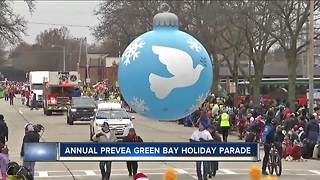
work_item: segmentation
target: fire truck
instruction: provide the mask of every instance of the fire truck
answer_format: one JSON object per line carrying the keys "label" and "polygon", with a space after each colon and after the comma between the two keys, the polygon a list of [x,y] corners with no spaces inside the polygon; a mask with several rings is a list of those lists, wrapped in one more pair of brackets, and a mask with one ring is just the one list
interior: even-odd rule
{"label": "fire truck", "polygon": [[44,78],[43,89],[43,108],[44,114],[48,116],[52,115],[53,112],[62,112],[67,111],[67,109],[70,104],[73,91],[78,87],[79,77],[79,75],[77,71],[72,71],[68,72],[49,72],[49,74],[48,78]]}

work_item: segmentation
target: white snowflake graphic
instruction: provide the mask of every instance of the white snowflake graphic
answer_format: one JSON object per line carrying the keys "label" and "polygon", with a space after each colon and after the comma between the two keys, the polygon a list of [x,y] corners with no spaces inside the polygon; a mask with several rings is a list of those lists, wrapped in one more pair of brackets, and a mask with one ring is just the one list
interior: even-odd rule
{"label": "white snowflake graphic", "polygon": [[196,100],[196,104],[194,104],[190,107],[189,111],[190,109],[190,112],[194,112],[195,111],[200,107],[201,107],[204,101],[205,101],[209,94],[209,91],[205,92],[207,93],[202,93],[201,96],[200,94]]}
{"label": "white snowflake graphic", "polygon": [[141,47],[142,49],[145,44],[145,42],[140,39],[137,39],[133,41],[127,48],[124,53],[122,59],[123,57],[123,62],[126,66],[132,62],[130,61],[132,61],[139,57],[140,52],[139,50]]}
{"label": "white snowflake graphic", "polygon": [[187,42],[187,43],[191,49],[195,50],[196,52],[200,52],[200,51],[202,48],[200,43],[195,40],[191,39],[190,38]]}
{"label": "white snowflake graphic", "polygon": [[136,97],[133,97],[133,100],[130,102],[129,103],[132,108],[137,111],[142,113],[145,112],[149,111],[149,107],[147,105],[144,100]]}

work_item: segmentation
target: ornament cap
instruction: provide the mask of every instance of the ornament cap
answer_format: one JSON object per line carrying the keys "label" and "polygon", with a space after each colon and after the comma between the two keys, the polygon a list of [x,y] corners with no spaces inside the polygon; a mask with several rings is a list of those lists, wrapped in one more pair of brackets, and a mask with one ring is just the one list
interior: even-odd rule
{"label": "ornament cap", "polygon": [[178,17],[174,13],[166,12],[161,12],[163,13],[159,13],[154,16],[153,20],[153,24],[154,28],[157,27],[178,27],[179,25]]}

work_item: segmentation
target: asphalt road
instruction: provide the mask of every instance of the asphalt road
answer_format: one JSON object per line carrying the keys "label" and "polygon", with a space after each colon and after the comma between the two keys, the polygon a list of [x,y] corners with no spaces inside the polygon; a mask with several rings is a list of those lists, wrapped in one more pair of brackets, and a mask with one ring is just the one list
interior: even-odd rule
{"label": "asphalt road", "polygon": [[[0,99],[0,113],[4,115],[9,128],[9,139],[10,159],[21,164],[21,159],[19,155],[24,131],[24,126],[27,122],[43,124],[46,129],[42,137],[42,141],[49,142],[89,142],[89,127],[88,123],[76,123],[72,126],[66,124],[66,115],[59,114],[48,117],[44,115],[42,109],[32,111],[26,107],[21,105],[19,99],[16,100],[14,106],[9,106],[9,103],[4,101],[4,99]],[[84,179],[96,180],[101,179],[97,162],[51,162],[46,163],[36,163],[36,179],[56,179],[61,180]],[[135,114],[136,118],[134,121],[134,125],[138,134],[147,142],[183,142],[187,141],[195,129],[181,126],[174,122],[162,122],[150,120]],[[195,163],[191,162],[139,162],[139,170],[147,175],[153,180],[162,180],[164,172],[169,166],[176,170],[179,180],[192,180],[196,179],[195,167]],[[308,160],[304,162],[287,162],[283,161],[283,175],[278,179],[289,180],[315,180],[320,178],[320,161],[312,160]],[[219,164],[219,170],[215,179],[228,180],[230,179],[245,180],[249,179],[248,174],[248,170],[250,166],[255,164],[260,166],[261,162],[254,163],[248,162],[223,162]],[[111,180],[122,180],[129,179],[125,162],[114,162],[112,165],[112,171]],[[236,136],[230,136],[230,141],[238,141]],[[263,158],[263,152],[261,152],[261,158]]]}

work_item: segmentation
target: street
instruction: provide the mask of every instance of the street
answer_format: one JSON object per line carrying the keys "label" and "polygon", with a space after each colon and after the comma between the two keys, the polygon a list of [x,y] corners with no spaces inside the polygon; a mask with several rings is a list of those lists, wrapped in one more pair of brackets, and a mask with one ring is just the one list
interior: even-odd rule
{"label": "street", "polygon": [[[76,123],[71,126],[66,124],[66,116],[61,114],[49,116],[44,115],[42,109],[32,111],[25,106],[21,105],[19,98],[16,98],[14,106],[9,106],[9,103],[4,101],[4,99],[0,99],[0,113],[4,115],[7,124],[9,128],[9,143],[8,141],[10,159],[21,164],[20,152],[22,140],[24,133],[24,125],[28,122],[41,124],[46,128],[41,140],[43,142],[89,142],[89,127],[88,123]],[[140,135],[145,142],[183,142],[187,141],[195,129],[179,125],[175,122],[162,122],[149,120],[134,113],[135,118],[134,125],[138,135]],[[90,180],[100,179],[100,172],[97,162],[43,162],[41,163],[36,163],[36,179],[57,179],[61,180],[76,179],[92,179]],[[165,171],[169,166],[176,170],[179,179],[184,180],[191,180],[196,179],[195,162],[139,162],[139,171],[143,172],[153,180],[161,180]],[[289,180],[314,180],[320,178],[320,161],[312,160],[308,160],[303,162],[289,162],[283,161],[283,175],[278,179]],[[214,179],[224,179],[222,180],[235,179],[242,180],[249,179],[248,175],[248,171],[251,165],[256,164],[260,166],[261,162],[254,163],[250,162],[224,162],[219,164],[219,171]],[[118,180],[129,179],[125,162],[114,162],[112,165],[112,171],[111,180]],[[229,136],[230,141],[238,141],[236,136]],[[261,151],[261,160],[263,157],[263,151]]]}

